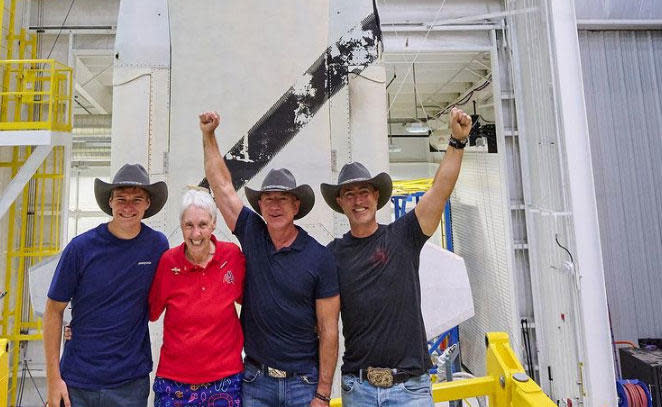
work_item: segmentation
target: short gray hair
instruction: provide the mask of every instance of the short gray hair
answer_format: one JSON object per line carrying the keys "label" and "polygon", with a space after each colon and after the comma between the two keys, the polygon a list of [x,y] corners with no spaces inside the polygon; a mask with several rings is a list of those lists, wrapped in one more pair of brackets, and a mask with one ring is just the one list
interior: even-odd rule
{"label": "short gray hair", "polygon": [[189,207],[194,206],[206,210],[210,215],[213,222],[216,222],[217,216],[217,208],[213,199],[209,193],[196,189],[189,189],[183,194],[180,213],[180,223],[184,213]]}

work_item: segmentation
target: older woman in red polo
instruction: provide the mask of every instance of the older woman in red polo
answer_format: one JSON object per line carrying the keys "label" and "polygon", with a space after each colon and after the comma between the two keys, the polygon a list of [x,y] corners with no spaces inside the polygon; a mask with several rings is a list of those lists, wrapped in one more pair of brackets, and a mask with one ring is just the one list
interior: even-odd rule
{"label": "older woman in red polo", "polygon": [[155,322],[165,310],[163,343],[153,388],[155,394],[154,407],[196,406],[233,407],[242,405],[240,399],[243,365],[241,355],[243,344],[243,334],[234,303],[241,303],[245,269],[245,259],[238,246],[232,243],[219,241],[213,234],[216,223],[216,206],[209,192],[191,189],[183,195],[180,221],[184,242],[179,246],[166,251],[161,258],[149,295],[150,320]]}

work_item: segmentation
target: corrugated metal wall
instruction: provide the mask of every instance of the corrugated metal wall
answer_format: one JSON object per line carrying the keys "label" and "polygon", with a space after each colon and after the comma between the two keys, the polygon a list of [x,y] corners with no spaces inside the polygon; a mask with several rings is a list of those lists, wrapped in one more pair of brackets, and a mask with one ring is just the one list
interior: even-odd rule
{"label": "corrugated metal wall", "polygon": [[615,339],[635,340],[641,337],[662,337],[662,200],[662,31],[582,31],[579,36],[581,49],[587,112],[589,122],[591,145],[608,300]]}
{"label": "corrugated metal wall", "polygon": [[625,19],[629,20],[650,19],[658,19],[662,18],[662,6],[659,0],[576,0],[575,5],[577,19]]}

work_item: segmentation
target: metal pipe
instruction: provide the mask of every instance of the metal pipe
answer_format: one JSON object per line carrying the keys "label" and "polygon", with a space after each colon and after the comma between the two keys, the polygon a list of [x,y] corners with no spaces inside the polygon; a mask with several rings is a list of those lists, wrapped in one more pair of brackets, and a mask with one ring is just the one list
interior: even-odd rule
{"label": "metal pipe", "polygon": [[581,277],[581,290],[579,294],[581,324],[583,328],[582,353],[586,362],[585,366],[584,385],[588,393],[584,401],[587,406],[612,406],[617,404],[616,391],[613,384],[615,380],[613,360],[607,356],[611,354],[611,344],[603,263],[589,138],[577,27],[573,1],[554,1],[548,3],[551,33],[551,46],[555,55],[553,61],[558,95],[559,131],[564,135],[563,152],[566,157],[568,170],[569,204],[573,211],[572,224],[576,249],[576,265]]}
{"label": "metal pipe", "polygon": [[449,31],[488,31],[502,28],[502,25],[490,24],[479,24],[457,25],[444,25],[431,27],[427,25],[419,24],[399,24],[382,24],[381,27],[383,32],[425,32],[432,31],[430,32]]}

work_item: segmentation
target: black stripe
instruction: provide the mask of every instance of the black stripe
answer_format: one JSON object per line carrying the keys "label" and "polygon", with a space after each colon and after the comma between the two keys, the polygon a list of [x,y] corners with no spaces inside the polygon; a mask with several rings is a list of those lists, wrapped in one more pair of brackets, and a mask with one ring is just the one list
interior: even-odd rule
{"label": "black stripe", "polygon": [[[348,83],[347,75],[351,65],[354,73],[359,73],[377,58],[381,34],[376,12],[369,15],[361,23],[350,30],[331,46],[326,49],[306,71],[252,127],[248,132],[244,146],[244,137],[236,143],[224,157],[231,174],[234,188],[239,190],[275,157],[313,117],[325,103]],[[199,185],[209,186],[205,178]]]}

